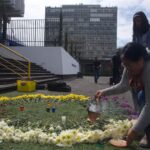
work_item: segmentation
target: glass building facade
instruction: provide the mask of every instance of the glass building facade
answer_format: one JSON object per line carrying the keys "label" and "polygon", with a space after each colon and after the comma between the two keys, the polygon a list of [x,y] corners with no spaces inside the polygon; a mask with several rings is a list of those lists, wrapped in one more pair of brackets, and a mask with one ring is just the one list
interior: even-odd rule
{"label": "glass building facade", "polygon": [[73,50],[79,53],[81,58],[86,59],[92,59],[95,57],[101,58],[109,56],[116,50],[117,38],[117,7],[102,7],[99,5],[64,5],[61,7],[46,7],[45,14],[45,46],[56,46],[61,45],[66,49],[69,51]]}

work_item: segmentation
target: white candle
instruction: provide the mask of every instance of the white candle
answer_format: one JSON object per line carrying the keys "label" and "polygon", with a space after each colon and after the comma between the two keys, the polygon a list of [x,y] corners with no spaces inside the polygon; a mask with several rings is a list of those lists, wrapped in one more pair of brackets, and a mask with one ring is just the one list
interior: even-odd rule
{"label": "white candle", "polygon": [[66,122],[66,116],[62,116],[61,119],[62,119],[62,123],[65,124]]}

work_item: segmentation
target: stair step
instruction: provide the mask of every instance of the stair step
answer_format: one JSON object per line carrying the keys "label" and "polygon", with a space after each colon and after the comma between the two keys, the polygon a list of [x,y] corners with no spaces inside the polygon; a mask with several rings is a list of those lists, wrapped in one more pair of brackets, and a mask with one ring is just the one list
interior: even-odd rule
{"label": "stair step", "polygon": [[[0,79],[1,86],[2,85],[3,85],[7,83],[14,83],[18,80],[21,80],[21,78],[4,78]],[[31,80],[38,80],[43,79],[56,78],[53,74],[52,76],[35,76],[31,77]],[[28,78],[26,77],[23,79],[25,80]]]}
{"label": "stair step", "polygon": [[17,90],[17,88],[16,83],[11,83],[13,84],[0,85],[0,93],[7,93],[8,92]]}
{"label": "stair step", "polygon": [[[7,92],[12,90],[16,90],[17,83],[16,81],[20,79],[21,79],[20,76],[10,70],[9,70],[2,65],[3,64],[7,65],[9,67],[26,78],[23,79],[27,79],[27,73],[21,72],[22,71],[13,66],[8,63],[9,62],[13,63],[16,66],[27,72],[28,71],[26,67],[20,64],[14,60],[9,58],[5,58],[8,62],[0,60],[0,92]],[[31,80],[35,80],[37,83],[38,84],[49,82],[60,80],[60,78],[53,74],[49,71],[48,71],[35,63],[31,63]],[[22,63],[27,66],[28,64],[28,62],[23,61],[19,61]]]}
{"label": "stair step", "polygon": [[[41,70],[31,70],[31,73],[51,73],[49,71]],[[5,73],[4,72],[12,73],[12,71],[7,69],[3,70],[5,69],[2,70],[1,68],[0,71],[1,72]],[[17,72],[21,71],[16,69],[13,71]],[[27,71],[26,70],[26,72],[27,72]]]}
{"label": "stair step", "polygon": [[[19,68],[14,67],[10,66],[11,67],[7,66],[8,67],[11,69],[16,70],[16,71],[19,70],[20,72],[20,68],[21,69],[25,71],[29,70],[27,68],[25,69],[21,67]],[[48,71],[46,69],[36,68],[31,68],[31,72],[33,70],[39,70]],[[4,67],[0,67],[0,70],[8,70],[8,69]]]}
{"label": "stair step", "polygon": [[[14,73],[0,73],[0,78],[5,77],[9,77],[7,76],[12,77],[16,77],[20,76]],[[55,74],[49,73],[31,73],[31,76],[51,76]],[[27,74],[23,73],[18,73],[21,74],[23,76],[27,76]]]}
{"label": "stair step", "polygon": [[16,83],[14,83],[10,84],[0,85],[0,89],[2,88],[13,87],[11,86],[16,86]]}
{"label": "stair step", "polygon": [[[31,76],[31,80],[33,78],[42,78],[40,77],[44,78],[49,77],[47,78],[52,77],[55,75],[51,75],[49,76]],[[1,80],[5,80],[14,79],[21,79],[19,76],[19,78],[17,77],[13,77],[15,78],[11,77],[6,78],[8,77],[1,79],[0,80],[1,83]],[[27,79],[29,77],[25,76],[23,79]]]}
{"label": "stair step", "polygon": [[36,80],[37,83],[44,83],[52,81],[56,81],[61,80],[59,78],[55,77],[53,78],[44,79],[40,80]]}
{"label": "stair step", "polygon": [[[9,59],[11,58],[2,57],[5,59],[6,61],[5,61],[4,61],[0,59],[2,63],[3,62],[8,63],[6,62],[7,60],[9,62],[18,64],[18,62],[16,62],[18,61],[26,65],[28,65],[28,62],[26,61],[19,60],[15,61],[17,60]],[[36,63],[31,62],[31,64],[36,66]],[[1,57],[3,56],[0,56]]]}

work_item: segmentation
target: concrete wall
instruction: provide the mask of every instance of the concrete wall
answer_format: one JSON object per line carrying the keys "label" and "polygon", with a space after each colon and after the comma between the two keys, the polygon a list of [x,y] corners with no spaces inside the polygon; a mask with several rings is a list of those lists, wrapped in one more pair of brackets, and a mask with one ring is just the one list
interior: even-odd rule
{"label": "concrete wall", "polygon": [[[55,74],[60,75],[70,75],[77,74],[79,71],[79,63],[64,50],[63,48],[59,47],[10,47],[14,50],[20,53],[26,57],[30,59],[30,61],[35,63],[41,66],[49,71],[50,71]],[[5,50],[3,50],[1,47],[0,49],[0,54],[1,56],[1,51],[5,52],[5,55],[4,53],[2,54],[3,56],[8,57],[8,56],[5,56],[7,53],[10,57],[11,54]],[[18,59],[20,59],[19,58],[13,55],[13,58]]]}
{"label": "concrete wall", "polygon": [[67,52],[63,50],[61,51],[62,55],[62,66],[63,74],[77,74],[79,71],[79,64],[73,57],[69,57],[71,56],[67,53],[65,53]]}

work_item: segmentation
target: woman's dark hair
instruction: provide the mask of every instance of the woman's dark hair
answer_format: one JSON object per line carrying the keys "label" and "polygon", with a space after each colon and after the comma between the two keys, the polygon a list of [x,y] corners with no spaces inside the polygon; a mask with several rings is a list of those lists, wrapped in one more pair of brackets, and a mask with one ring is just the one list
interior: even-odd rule
{"label": "woman's dark hair", "polygon": [[[147,18],[144,12],[140,11],[136,13],[135,13],[133,17],[133,35],[142,34],[142,35],[146,33],[149,29],[149,23]],[[135,19],[136,17],[140,17],[142,22],[141,27],[141,29],[137,28],[135,23]]]}
{"label": "woman's dark hair", "polygon": [[140,44],[131,42],[127,44],[126,44],[123,49],[122,52],[121,57],[122,59],[126,59],[130,61],[134,62],[138,61],[142,56],[145,62],[146,61],[150,60],[150,56],[147,52],[145,47]]}

